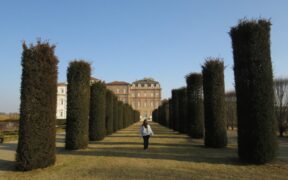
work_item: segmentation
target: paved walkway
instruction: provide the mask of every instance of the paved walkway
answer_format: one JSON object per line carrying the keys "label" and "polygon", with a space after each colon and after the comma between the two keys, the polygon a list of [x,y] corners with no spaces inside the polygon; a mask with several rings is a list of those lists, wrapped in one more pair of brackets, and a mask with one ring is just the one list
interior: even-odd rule
{"label": "paved walkway", "polygon": [[150,146],[148,151],[143,151],[142,139],[139,135],[139,127],[141,123],[139,122],[110,136],[99,142],[90,142],[89,146],[86,150],[70,151],[64,150],[64,134],[57,134],[57,160],[55,165],[51,167],[27,172],[17,172],[13,170],[15,154],[16,142],[12,143],[0,144],[0,179],[99,179],[147,179],[196,179],[286,179],[288,176],[288,143],[287,139],[282,139],[279,158],[274,163],[262,166],[250,165],[238,163],[235,140],[235,132],[229,132],[230,142],[228,147],[224,149],[213,149],[203,148],[203,140],[193,140],[187,136],[168,129],[156,123],[150,123],[155,135],[150,140]]}

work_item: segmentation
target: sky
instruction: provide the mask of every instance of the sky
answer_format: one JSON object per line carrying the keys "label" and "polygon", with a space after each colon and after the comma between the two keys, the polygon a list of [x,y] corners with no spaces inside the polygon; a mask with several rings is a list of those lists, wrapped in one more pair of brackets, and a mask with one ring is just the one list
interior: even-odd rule
{"label": "sky", "polygon": [[288,0],[161,0],[32,0],[0,0],[0,7],[0,103],[0,112],[19,112],[21,75],[22,71],[21,62],[22,45],[24,41],[28,44],[35,43],[40,38],[56,45],[55,53],[59,60],[58,69],[58,82],[66,82],[66,71],[70,61],[82,59],[92,63],[92,76],[108,82],[117,80],[131,83],[145,77],[151,77],[160,82],[162,89],[162,98],[171,98],[171,89],[185,86],[185,75],[192,72],[201,72],[201,66],[208,57],[223,58],[225,69],[225,91],[234,90],[233,61],[231,39],[229,35],[229,30],[244,18],[251,19],[264,18],[271,19],[272,24],[271,31],[271,49],[274,77],[288,77],[288,45],[288,20]]}

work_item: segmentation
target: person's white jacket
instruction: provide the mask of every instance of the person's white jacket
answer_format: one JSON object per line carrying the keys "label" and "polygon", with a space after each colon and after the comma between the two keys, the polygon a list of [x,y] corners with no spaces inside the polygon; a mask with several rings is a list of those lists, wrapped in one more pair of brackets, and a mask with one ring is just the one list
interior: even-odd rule
{"label": "person's white jacket", "polygon": [[141,124],[140,132],[141,136],[143,136],[154,135],[154,134],[149,124],[148,126],[147,124],[147,128],[146,128],[142,125]]}

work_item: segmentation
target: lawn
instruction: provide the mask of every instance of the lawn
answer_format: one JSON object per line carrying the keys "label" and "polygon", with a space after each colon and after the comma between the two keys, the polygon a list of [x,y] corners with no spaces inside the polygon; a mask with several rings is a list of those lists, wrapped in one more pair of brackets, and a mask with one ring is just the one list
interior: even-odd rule
{"label": "lawn", "polygon": [[89,146],[86,150],[70,151],[64,150],[64,133],[57,133],[57,161],[55,165],[51,167],[27,172],[18,172],[13,169],[14,165],[15,150],[17,146],[15,142],[0,144],[0,179],[126,179],[208,179],[288,179],[288,140],[284,138],[280,139],[280,145],[278,157],[274,162],[264,165],[251,165],[240,163],[237,157],[237,152],[236,135],[235,131],[229,131],[229,144],[227,148],[221,149],[213,149],[203,148],[203,140],[193,140],[187,136],[170,130],[155,123],[150,123],[156,135],[151,138],[149,151],[142,150],[142,140],[138,134],[139,122],[110,136],[99,142],[90,142]]}

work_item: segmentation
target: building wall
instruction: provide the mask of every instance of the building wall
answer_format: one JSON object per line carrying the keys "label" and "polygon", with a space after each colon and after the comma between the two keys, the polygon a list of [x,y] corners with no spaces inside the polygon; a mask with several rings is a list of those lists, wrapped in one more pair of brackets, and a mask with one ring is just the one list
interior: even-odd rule
{"label": "building wall", "polygon": [[[151,82],[147,81],[147,83],[138,84],[137,82],[131,84],[123,82],[109,83],[105,86],[109,89],[114,92],[114,94],[119,98],[117,99],[123,102],[123,103],[127,103],[133,107],[133,109],[140,111],[140,119],[142,120],[148,118],[152,119],[152,111],[157,108],[161,103],[161,88],[159,82]],[[63,83],[59,83],[57,89],[57,102],[56,119],[66,119],[67,113],[66,115],[67,109],[67,84]],[[91,78],[91,83],[95,83],[92,80]]]}
{"label": "building wall", "polygon": [[140,112],[140,119],[142,119],[142,120],[147,118],[152,119],[152,113],[154,109],[158,108],[159,104],[160,106],[161,98],[161,91],[160,86],[156,87],[145,87],[139,86],[141,87],[132,84],[132,85],[130,88],[130,104],[132,107]]}
{"label": "building wall", "polygon": [[67,85],[65,84],[58,84],[57,89],[57,104],[56,115],[56,119],[66,119],[67,105]]}
{"label": "building wall", "polygon": [[118,85],[107,85],[107,88],[111,90],[118,98],[118,100],[123,102],[124,103],[128,103],[129,105],[129,84],[125,84],[121,85],[120,84]]}

